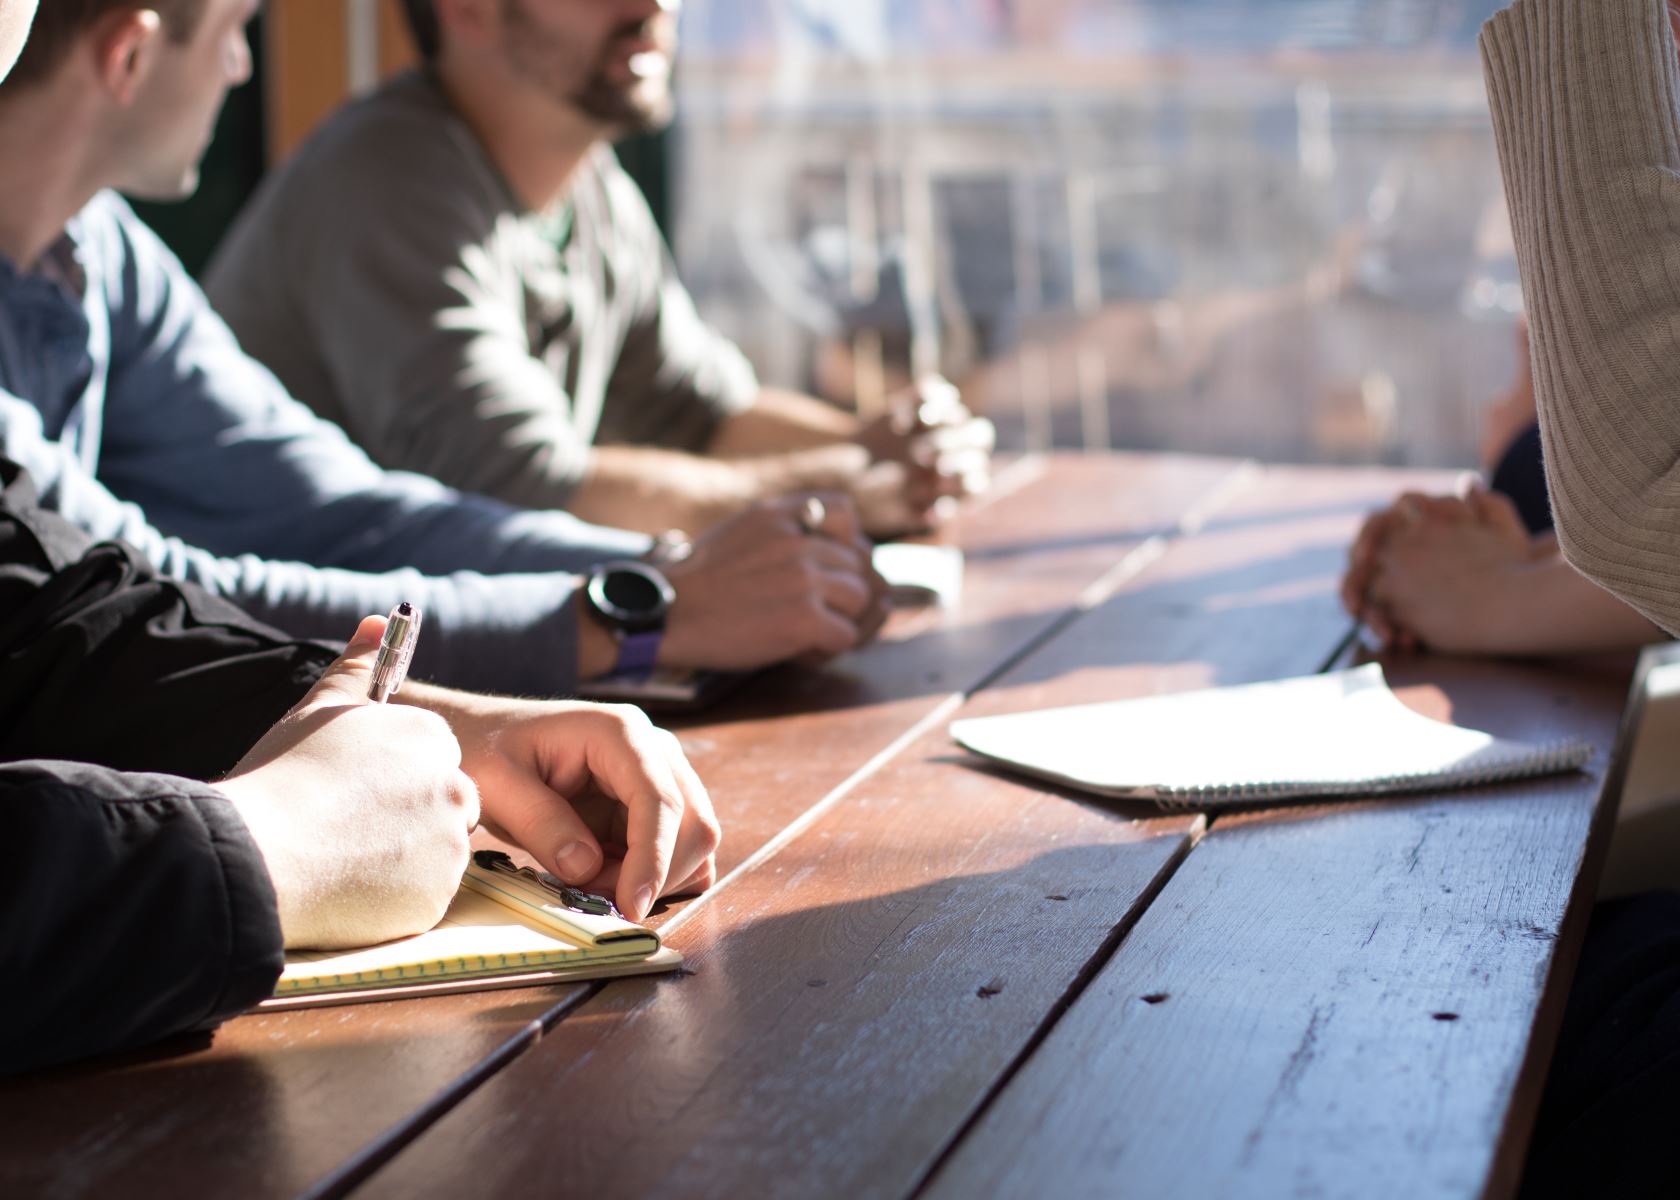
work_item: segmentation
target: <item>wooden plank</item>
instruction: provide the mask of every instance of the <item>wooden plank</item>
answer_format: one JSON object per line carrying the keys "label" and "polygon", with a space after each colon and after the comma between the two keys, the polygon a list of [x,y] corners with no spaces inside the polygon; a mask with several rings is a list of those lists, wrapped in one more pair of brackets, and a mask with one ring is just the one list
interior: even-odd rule
{"label": "wooden plank", "polygon": [[[369,1196],[493,1192],[557,1178],[582,1195],[908,1195],[1103,959],[1190,846],[1195,818],[1122,813],[977,769],[957,769],[942,721],[763,861],[690,909],[673,935],[696,973],[671,987],[618,982],[562,1020],[538,1045],[449,1113],[364,1185]],[[1258,478],[1196,536],[1034,653],[962,712],[1126,694],[1245,673],[1249,678],[1313,670],[1331,655],[1347,624],[1326,598],[1347,539],[1368,498],[1393,486],[1361,472],[1277,472]],[[587,1113],[588,1137],[557,1136],[556,1113]]]}
{"label": "wooden plank", "polygon": [[[1399,801],[1279,810],[1219,820],[1103,971],[926,1188],[927,1197],[1116,1194],[1163,1196],[1359,1195],[1408,1197],[1502,1195],[1512,1190],[1605,842],[1608,810],[1595,804],[1603,753],[1593,773]],[[1402,664],[1396,680],[1430,680],[1401,694],[1422,711],[1514,737],[1590,736],[1605,748],[1612,740],[1626,680],[1486,661],[1426,661]]]}
{"label": "wooden plank", "polygon": [[271,166],[280,164],[306,139],[320,121],[338,107],[349,93],[350,60],[344,0],[290,0],[264,8],[265,73],[268,115],[268,145]]}
{"label": "wooden plank", "polygon": [[[1292,671],[1311,674],[1326,661],[1312,657],[1322,647],[1327,658],[1351,625],[1335,596],[1351,536],[1368,512],[1390,500],[1398,489],[1437,489],[1451,480],[1446,473],[1271,467],[1232,502],[1217,509],[1119,595],[1084,618],[1071,641],[1063,639],[1009,673],[1007,687],[978,695],[962,715],[970,716],[1255,681]],[[1302,654],[1288,643],[1302,641]]]}
{"label": "wooden plank", "polygon": [[380,0],[379,13],[379,59],[382,76],[388,77],[415,64],[419,57],[402,10],[401,0]]}
{"label": "wooden plank", "polygon": [[[500,992],[399,1004],[249,1016],[231,1022],[211,1037],[177,1039],[155,1050],[0,1082],[0,1194],[11,1196],[292,1196],[423,1107],[470,1080],[477,1067],[536,1039],[536,1017],[555,1004],[556,992],[545,989],[541,1001],[525,993]],[[575,984],[569,994],[587,994]]]}
{"label": "wooden plank", "polygon": [[[271,167],[280,164],[313,133],[322,121],[351,97],[354,49],[350,43],[346,0],[290,0],[264,8],[264,35],[269,157]],[[378,40],[371,52],[381,78],[386,78],[414,64],[419,58],[401,11],[401,0],[378,0],[374,26]]]}
{"label": "wooden plank", "polygon": [[967,692],[1069,616],[1083,593],[1102,594],[1174,537],[1184,515],[1248,484],[1250,468],[1236,462],[1167,456],[1059,456],[1020,462],[1001,497],[966,513],[949,535],[968,555],[964,598],[958,612],[900,613],[879,642],[816,673],[790,668],[771,673],[719,713],[677,726],[683,747],[707,784],[728,831],[719,857],[720,875],[736,868],[819,800],[845,784],[854,772]]}
{"label": "wooden plank", "polygon": [[[208,1046],[185,1042],[143,1059],[87,1066],[0,1085],[0,1193],[84,1195],[116,1188],[124,1195],[176,1194],[186,1183],[206,1193],[288,1196],[348,1169],[353,1176],[360,1153],[376,1161],[440,1106],[529,1043],[587,990],[577,985],[239,1018],[223,1027]],[[682,735],[726,822],[725,870],[745,859],[905,733],[1055,624],[1079,595],[1139,547],[1173,532],[1181,514],[1239,471],[1233,462],[1114,456],[1019,463],[1007,471],[997,499],[965,516],[953,535],[972,555],[965,600],[958,613],[905,614],[882,644],[818,673],[781,672]]]}
{"label": "wooden plank", "polygon": [[[828,817],[689,921],[676,936],[695,974],[667,987],[613,985],[455,1109],[366,1185],[372,1195],[452,1194],[509,1187],[534,1178],[563,1178],[582,1195],[743,1195],[768,1186],[786,1195],[883,1194],[918,1171],[1018,1049],[1031,1041],[1096,946],[1107,940],[1189,845],[1191,819],[1137,825],[1094,810],[1046,811],[977,774],[954,781],[939,771],[948,804],[928,809],[925,793],[885,795]],[[580,1113],[597,1134],[581,1139],[555,1136],[560,1103]]]}

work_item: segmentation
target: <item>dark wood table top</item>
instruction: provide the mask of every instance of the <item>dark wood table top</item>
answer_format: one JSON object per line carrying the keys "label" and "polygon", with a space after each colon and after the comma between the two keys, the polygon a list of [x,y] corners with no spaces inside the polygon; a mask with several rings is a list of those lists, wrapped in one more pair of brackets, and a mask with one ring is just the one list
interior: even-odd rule
{"label": "dark wood table top", "polygon": [[244,1016],[202,1040],[0,1083],[0,1194],[454,1195],[533,1187],[592,1195],[1360,1194],[1502,1195],[1513,1185],[1608,831],[1597,787],[1626,675],[1420,657],[1388,664],[1390,678],[1414,708],[1515,737],[1589,736],[1602,750],[1593,773],[1461,793],[1205,818],[1095,802],[970,765],[945,733],[951,718],[1311,673],[1345,657],[1349,625],[1333,595],[1347,543],[1362,514],[1404,487],[1441,485],[1441,474],[1295,468],[1166,456],[1117,455],[1020,460],[948,536],[969,554],[961,608],[896,615],[881,643],[817,673],[782,670],[678,730],[727,824],[720,887],[655,917],[689,962],[684,975]]}

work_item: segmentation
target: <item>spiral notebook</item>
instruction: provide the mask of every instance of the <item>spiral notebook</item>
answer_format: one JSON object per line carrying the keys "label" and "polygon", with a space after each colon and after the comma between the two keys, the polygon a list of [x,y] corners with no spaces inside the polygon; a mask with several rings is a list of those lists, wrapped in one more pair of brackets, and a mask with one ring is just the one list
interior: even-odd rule
{"label": "spiral notebook", "polygon": [[1589,762],[1594,747],[1580,740],[1531,745],[1432,720],[1407,708],[1389,689],[1379,664],[1274,682],[953,722],[950,735],[968,750],[1026,774],[1110,797],[1151,801],[1166,809],[1216,809],[1303,798],[1358,797],[1461,787],[1577,769]]}
{"label": "spiral notebook", "polygon": [[283,1008],[551,983],[671,970],[681,965],[681,955],[663,945],[657,932],[624,919],[607,900],[575,890],[531,868],[516,868],[506,856],[495,851],[478,851],[444,917],[433,929],[417,935],[359,949],[289,952],[273,997],[258,1007]]}

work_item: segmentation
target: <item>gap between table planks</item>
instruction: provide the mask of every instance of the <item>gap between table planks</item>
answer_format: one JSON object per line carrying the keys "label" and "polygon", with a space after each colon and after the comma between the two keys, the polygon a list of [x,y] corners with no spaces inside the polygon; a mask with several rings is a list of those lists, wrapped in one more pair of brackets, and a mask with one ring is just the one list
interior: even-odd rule
{"label": "gap between table planks", "polygon": [[919,1195],[923,1197],[1064,1195],[1460,1197],[1509,1195],[1514,1189],[1614,815],[1598,795],[1628,673],[1598,674],[1535,664],[1418,658],[1390,663],[1389,675],[1413,708],[1516,738],[1589,737],[1600,749],[1591,772],[1413,798],[1276,810],[1219,818],[1102,972]]}
{"label": "gap between table planks", "polygon": [[[534,1044],[543,1031],[598,988],[575,986],[240,1017],[208,1039],[178,1040],[155,1051],[0,1083],[0,1192],[175,1194],[183,1187],[254,1196],[295,1194],[319,1185],[338,1187],[377,1165],[443,1111]],[[1090,589],[1143,563],[1206,505],[1244,484],[1253,469],[1239,462],[1164,456],[1120,455],[1019,460],[1002,475],[996,499],[967,511],[950,536],[971,554],[964,605],[952,614],[903,614],[880,643],[818,672],[777,671],[681,733],[729,827],[720,865],[728,872],[897,744],[897,740],[1063,621]]]}
{"label": "gap between table planks", "polygon": [[[671,986],[624,980],[567,1014],[537,1045],[442,1118],[356,1193],[396,1197],[518,1187],[535,1180],[561,1180],[581,1194],[908,1196],[1044,1036],[1103,963],[1181,860],[1194,864],[1197,819],[1125,813],[957,764],[941,721],[750,870],[697,906],[673,936],[696,972]],[[1347,630],[1333,588],[1358,517],[1405,481],[1385,472],[1268,471],[1183,541],[964,705],[966,715],[1312,672],[1331,656]]]}

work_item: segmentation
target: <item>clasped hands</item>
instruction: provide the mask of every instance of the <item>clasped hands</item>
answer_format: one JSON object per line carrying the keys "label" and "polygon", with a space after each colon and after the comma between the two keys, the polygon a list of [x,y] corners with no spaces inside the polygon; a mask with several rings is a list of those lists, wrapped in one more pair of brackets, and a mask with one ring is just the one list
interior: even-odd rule
{"label": "clasped hands", "polygon": [[1474,486],[1459,496],[1430,496],[1409,492],[1366,520],[1351,549],[1339,593],[1348,612],[1366,624],[1387,649],[1408,650],[1426,648],[1445,653],[1483,653],[1504,641],[1502,627],[1521,618],[1524,585],[1535,565],[1555,556],[1555,542],[1531,536],[1509,498]]}
{"label": "clasped hands", "polygon": [[990,482],[990,458],[997,438],[992,423],[969,412],[956,387],[939,376],[929,376],[889,400],[888,411],[865,426],[856,440],[869,454],[870,462],[853,489],[866,529],[874,536],[890,536],[923,531],[944,521],[960,498],[984,491]]}
{"label": "clasped hands", "polygon": [[673,735],[657,729],[634,707],[475,696],[411,683],[400,693],[403,703],[371,704],[366,691],[385,618],[371,616],[303,700],[260,740],[217,788],[236,806],[264,858],[274,887],[287,947],[337,948],[368,944],[422,931],[436,923],[453,897],[467,862],[469,834],[480,819],[497,836],[522,847],[568,884],[612,895],[626,916],[640,921],[659,897],[701,891],[713,884],[720,831],[704,788]]}

